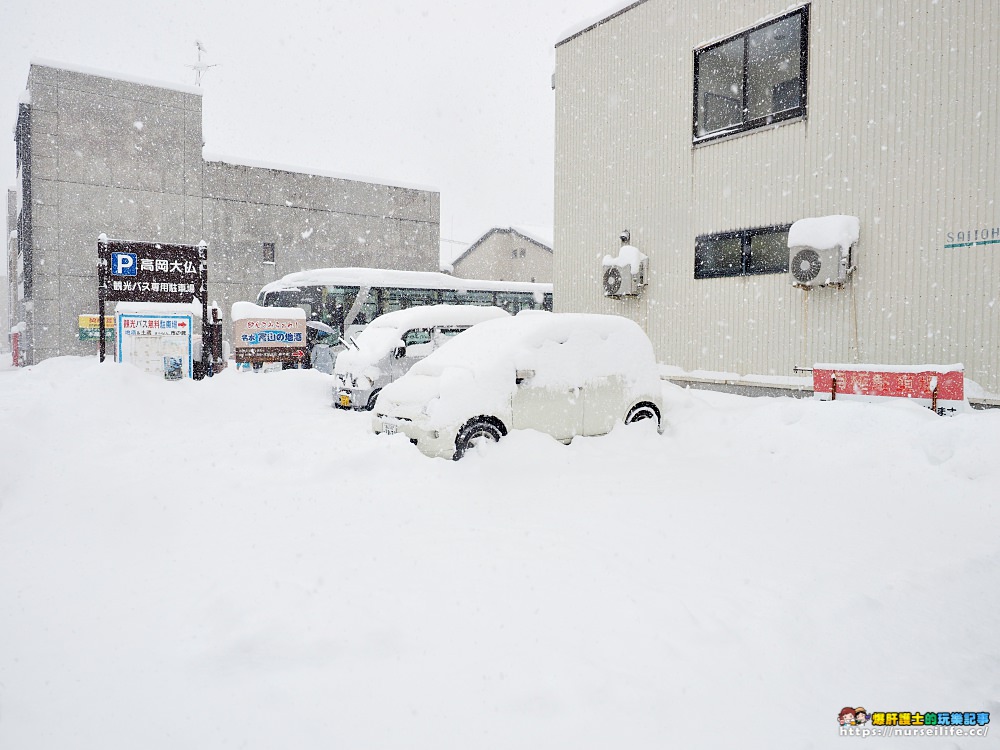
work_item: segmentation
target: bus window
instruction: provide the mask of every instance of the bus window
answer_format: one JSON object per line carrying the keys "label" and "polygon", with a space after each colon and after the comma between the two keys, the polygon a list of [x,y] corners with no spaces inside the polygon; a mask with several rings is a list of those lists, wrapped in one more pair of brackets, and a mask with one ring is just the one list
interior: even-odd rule
{"label": "bus window", "polygon": [[[477,288],[481,283],[440,276],[441,287],[435,287],[433,281],[428,281],[429,274],[392,270],[392,282],[403,279],[414,284],[421,284],[420,288],[387,286],[388,276],[381,278],[377,269],[366,269],[366,282],[359,283],[353,269],[318,269],[313,272],[299,272],[283,286],[273,281],[269,291],[258,294],[258,304],[263,306],[300,307],[305,311],[308,320],[317,320],[338,329],[363,326],[384,313],[412,307],[436,304],[498,306],[512,314],[528,309],[552,309],[551,284],[528,285],[518,282],[489,282],[490,292]],[[366,297],[358,299],[363,289]],[[309,277],[310,283],[302,283]]]}
{"label": "bus window", "polygon": [[299,307],[305,311],[307,320],[317,318],[321,307],[321,290],[317,287],[306,287],[299,289],[271,292],[262,295],[262,306],[277,307]]}
{"label": "bus window", "polygon": [[471,291],[458,292],[456,303],[461,304],[467,304],[489,306],[494,304],[493,292]]}
{"label": "bus window", "polygon": [[379,289],[373,288],[368,290],[367,298],[360,307],[355,320],[353,324],[360,325],[366,325],[379,315]]}
{"label": "bus window", "polygon": [[383,296],[382,305],[382,313],[414,307],[436,304],[439,298],[437,292],[433,290],[421,289],[391,288],[386,288],[381,291]]}
{"label": "bus window", "polygon": [[524,309],[532,309],[536,307],[533,294],[529,292],[497,292],[496,295],[497,300],[496,305],[502,308],[513,315]]}
{"label": "bus window", "polygon": [[323,289],[323,300],[321,321],[335,329],[337,337],[343,335],[345,328],[345,317],[349,312],[354,304],[357,295],[359,291],[359,287],[328,286]]}

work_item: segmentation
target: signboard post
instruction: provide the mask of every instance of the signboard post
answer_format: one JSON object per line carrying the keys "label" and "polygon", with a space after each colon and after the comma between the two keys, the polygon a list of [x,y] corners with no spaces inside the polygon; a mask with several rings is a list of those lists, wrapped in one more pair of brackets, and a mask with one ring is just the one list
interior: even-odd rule
{"label": "signboard post", "polygon": [[[98,240],[98,302],[100,361],[104,361],[106,353],[105,330],[105,303],[109,301],[124,302],[156,302],[189,304],[197,300],[202,305],[202,325],[208,320],[207,281],[207,244],[203,242],[197,245],[178,245],[108,239],[103,233]],[[209,337],[202,334],[202,347],[201,360],[208,375],[212,375],[212,358],[209,349]]]}
{"label": "signboard post", "polygon": [[815,364],[813,368],[813,381],[814,397],[821,400],[854,399],[872,401],[884,399],[906,398],[931,409],[940,415],[949,415],[964,410],[964,366],[960,364],[941,366],[931,365],[898,366],[880,365]]}

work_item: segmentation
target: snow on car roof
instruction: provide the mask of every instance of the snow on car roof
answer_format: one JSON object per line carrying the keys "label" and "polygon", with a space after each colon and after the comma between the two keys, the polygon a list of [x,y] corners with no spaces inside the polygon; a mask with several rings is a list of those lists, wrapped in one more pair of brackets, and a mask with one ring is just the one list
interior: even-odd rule
{"label": "snow on car roof", "polygon": [[[520,368],[532,368],[544,348],[546,361],[556,365],[552,370],[539,375],[561,381],[562,376],[586,378],[597,374],[620,373],[638,373],[655,370],[655,357],[649,339],[635,322],[620,316],[583,313],[553,313],[544,311],[526,310],[511,318],[487,321],[459,335],[449,344],[415,365],[413,371],[419,374],[434,375],[449,367],[459,367],[472,370],[504,369],[510,371]],[[558,349],[559,345],[567,343],[576,345]]]}
{"label": "snow on car roof", "polygon": [[357,349],[348,349],[340,354],[335,365],[335,373],[360,372],[365,368],[374,365],[397,346],[399,340],[409,329],[438,326],[472,326],[491,319],[511,317],[506,311],[493,306],[453,305],[432,305],[405,309],[387,313],[373,320],[356,338]]}

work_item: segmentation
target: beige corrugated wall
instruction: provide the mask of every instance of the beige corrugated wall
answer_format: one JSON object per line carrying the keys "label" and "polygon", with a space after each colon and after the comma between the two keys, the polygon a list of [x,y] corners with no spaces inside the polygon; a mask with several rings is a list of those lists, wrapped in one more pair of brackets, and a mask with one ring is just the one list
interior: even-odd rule
{"label": "beige corrugated wall", "polygon": [[[949,232],[1000,227],[998,147],[1000,110],[1000,2],[993,0],[887,0],[878,3],[820,0],[810,3],[807,119],[693,148],[691,141],[694,49],[786,12],[791,6],[781,1],[648,0],[556,46],[555,289],[556,309],[612,312],[630,316],[647,328],[662,362],[690,369],[788,377],[794,366],[828,361],[897,364],[964,362],[968,376],[993,393],[1000,393],[1000,244],[947,249]],[[859,216],[862,234],[854,253],[858,269],[845,289],[796,290],[785,275],[694,280],[694,237],[705,233],[778,224],[831,213]],[[602,296],[600,258],[617,250],[619,231],[628,227],[634,244],[650,257],[650,286],[639,299],[616,300]]]}

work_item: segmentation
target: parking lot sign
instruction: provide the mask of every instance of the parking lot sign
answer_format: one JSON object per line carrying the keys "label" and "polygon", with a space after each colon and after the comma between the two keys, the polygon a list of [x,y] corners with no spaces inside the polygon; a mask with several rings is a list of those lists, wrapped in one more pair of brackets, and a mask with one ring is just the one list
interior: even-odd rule
{"label": "parking lot sign", "polygon": [[[98,238],[98,290],[100,358],[104,362],[105,354],[104,325],[105,305],[106,301],[189,304],[196,301],[202,308],[202,322],[208,320],[207,305],[207,244],[185,245],[108,239],[104,234]],[[203,336],[203,361],[209,361],[208,337]]]}
{"label": "parking lot sign", "polygon": [[135,253],[121,252],[111,252],[111,274],[117,276],[137,276],[137,256]]}

